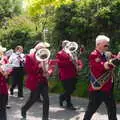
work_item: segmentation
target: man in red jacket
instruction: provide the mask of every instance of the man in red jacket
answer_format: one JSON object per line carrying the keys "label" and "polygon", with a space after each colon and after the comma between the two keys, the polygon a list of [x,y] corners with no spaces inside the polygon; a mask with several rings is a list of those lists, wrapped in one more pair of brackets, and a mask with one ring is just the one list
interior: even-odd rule
{"label": "man in red jacket", "polygon": [[26,87],[31,91],[30,96],[28,100],[24,106],[23,106],[21,110],[21,116],[22,114],[23,118],[26,118],[26,113],[31,106],[37,101],[40,95],[42,95],[43,99],[43,113],[42,120],[48,120],[49,107],[49,103],[48,88],[48,83],[46,74],[44,72],[40,61],[37,60],[35,55],[37,51],[38,50],[44,47],[47,47],[42,45],[44,44],[42,44],[38,43],[35,47],[35,52],[27,55],[26,57],[25,68],[27,75],[26,83]]}
{"label": "man in red jacket", "polygon": [[[10,73],[8,71],[4,71],[4,70],[0,65],[0,120],[7,120],[6,112],[6,108],[8,97],[8,87],[7,78]],[[0,52],[2,55],[5,50],[5,47],[4,49],[1,45],[0,48]]]}
{"label": "man in red jacket", "polygon": [[8,75],[8,73],[3,71],[0,67],[0,120],[7,120],[6,113],[6,108],[8,97],[8,86],[6,78]]}
{"label": "man in red jacket", "polygon": [[115,66],[111,64],[108,62],[104,53],[108,50],[109,44],[110,39],[107,37],[103,35],[98,35],[96,39],[96,49],[90,53],[89,60],[90,75],[90,79],[89,94],[89,101],[87,109],[84,116],[84,120],[89,120],[91,119],[93,114],[95,113],[97,109],[101,104],[103,101],[107,107],[108,115],[109,120],[117,120],[116,113],[116,106],[115,101],[113,95],[113,77],[112,73]]}
{"label": "man in red jacket", "polygon": [[61,81],[62,85],[64,89],[64,93],[60,94],[59,99],[59,103],[61,107],[63,107],[63,103],[65,100],[67,104],[67,108],[73,110],[75,110],[71,101],[71,95],[75,89],[77,81],[77,70],[76,66],[73,61],[69,53],[68,54],[64,48],[66,45],[67,44],[70,42],[66,40],[62,42],[62,47],[63,49],[57,53],[56,57],[59,71],[59,77]]}

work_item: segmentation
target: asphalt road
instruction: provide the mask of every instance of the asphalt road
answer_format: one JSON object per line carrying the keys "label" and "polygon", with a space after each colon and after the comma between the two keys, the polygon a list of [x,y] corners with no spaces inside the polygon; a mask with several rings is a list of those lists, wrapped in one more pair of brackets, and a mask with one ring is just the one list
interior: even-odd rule
{"label": "asphalt road", "polygon": [[[88,102],[88,100],[83,98],[72,97],[72,99],[74,106],[78,109],[74,111],[72,110],[68,110],[64,108],[60,108],[58,102],[58,95],[56,94],[50,94],[50,104],[49,119],[52,120],[83,120],[83,118]],[[9,109],[7,109],[7,120],[21,120],[22,117],[21,116],[20,111],[21,107],[26,101],[29,95],[29,91],[25,89],[24,92],[24,99],[22,100],[14,96],[9,96],[9,103],[12,107]],[[36,102],[30,109],[27,113],[27,120],[41,120],[42,112],[42,104],[38,102]],[[102,104],[96,113],[93,115],[92,120],[108,120],[106,109],[104,104]],[[120,104],[117,104],[117,114],[118,120],[120,120]],[[17,94],[17,90],[16,89],[15,94]]]}

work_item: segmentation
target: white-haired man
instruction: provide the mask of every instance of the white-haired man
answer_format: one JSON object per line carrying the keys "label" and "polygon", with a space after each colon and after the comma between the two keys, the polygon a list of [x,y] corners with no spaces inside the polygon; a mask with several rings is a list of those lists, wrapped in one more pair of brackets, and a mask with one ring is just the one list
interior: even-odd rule
{"label": "white-haired man", "polygon": [[104,54],[104,52],[108,50],[110,39],[106,36],[102,35],[98,35],[96,39],[96,49],[93,51],[91,53],[89,57],[89,62],[90,74],[89,78],[90,77],[89,95],[89,101],[87,109],[84,116],[84,120],[89,120],[91,119],[93,114],[95,113],[97,109],[101,104],[103,101],[105,104],[107,109],[108,115],[109,120],[117,120],[116,113],[116,106],[115,101],[113,95],[113,79],[112,72],[114,68],[114,66],[108,62]]}

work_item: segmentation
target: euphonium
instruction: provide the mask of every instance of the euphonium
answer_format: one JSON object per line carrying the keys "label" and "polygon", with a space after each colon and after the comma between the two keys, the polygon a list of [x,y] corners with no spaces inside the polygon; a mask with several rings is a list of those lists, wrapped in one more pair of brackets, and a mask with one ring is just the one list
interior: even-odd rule
{"label": "euphonium", "polygon": [[75,53],[76,52],[78,48],[78,44],[75,42],[71,42],[67,43],[67,45],[65,46],[65,50],[70,52],[71,53]]}
{"label": "euphonium", "polygon": [[65,49],[66,52],[69,53],[72,59],[73,60],[77,60],[78,58],[77,59],[77,54],[78,44],[75,42],[71,42],[67,43],[67,44],[64,49]]}
{"label": "euphonium", "polygon": [[75,64],[77,71],[79,70],[78,63],[77,65],[78,58],[77,54],[78,44],[75,42],[71,42],[67,43],[67,44],[64,49],[71,57],[71,58],[73,62],[73,64]]}
{"label": "euphonium", "polygon": [[48,66],[48,61],[50,57],[50,51],[46,48],[42,48],[38,50],[35,55],[36,59],[41,62],[44,73],[45,72],[49,71],[48,70],[49,64]]}

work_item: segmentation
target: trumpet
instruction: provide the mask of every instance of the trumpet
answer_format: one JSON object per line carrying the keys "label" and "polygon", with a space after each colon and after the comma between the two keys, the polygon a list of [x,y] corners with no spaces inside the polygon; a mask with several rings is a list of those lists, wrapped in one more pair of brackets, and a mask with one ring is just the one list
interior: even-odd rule
{"label": "trumpet", "polygon": [[49,50],[46,48],[41,48],[43,49],[39,49],[36,53],[35,56],[38,61],[41,62],[43,70],[45,73],[48,71],[49,66],[48,61],[50,57],[50,53],[51,54]]}

